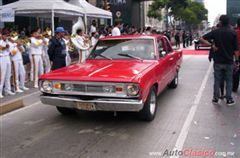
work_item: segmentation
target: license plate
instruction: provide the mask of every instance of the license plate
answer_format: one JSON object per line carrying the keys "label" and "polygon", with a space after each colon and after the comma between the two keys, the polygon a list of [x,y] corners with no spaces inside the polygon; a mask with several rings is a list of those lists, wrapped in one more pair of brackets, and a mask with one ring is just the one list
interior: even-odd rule
{"label": "license plate", "polygon": [[94,103],[87,103],[77,102],[77,108],[81,110],[94,111],[96,110],[95,105]]}

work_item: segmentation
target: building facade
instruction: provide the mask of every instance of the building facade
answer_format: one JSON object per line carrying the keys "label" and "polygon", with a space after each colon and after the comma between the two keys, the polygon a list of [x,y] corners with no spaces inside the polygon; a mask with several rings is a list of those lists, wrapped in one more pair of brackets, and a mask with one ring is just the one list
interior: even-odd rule
{"label": "building facade", "polygon": [[228,14],[231,19],[232,26],[233,25],[235,25],[237,20],[238,17],[239,19],[240,15],[240,0],[227,0],[227,16]]}
{"label": "building facade", "polygon": [[[120,22],[137,27],[139,28],[144,26],[144,2],[139,0],[108,0],[107,2],[109,3],[110,9],[108,9],[112,12],[113,16],[113,21],[116,22],[116,21]],[[104,0],[97,0],[97,7],[102,8],[103,8],[104,4]]]}
{"label": "building facade", "polygon": [[[154,2],[152,1],[144,1],[144,19],[145,27],[148,27],[149,26],[159,31],[163,31],[166,30],[166,23],[164,23],[164,20],[159,21],[159,20],[153,18],[149,18],[147,15],[147,14],[149,10],[149,6]],[[164,18],[164,9],[162,9],[162,14]]]}

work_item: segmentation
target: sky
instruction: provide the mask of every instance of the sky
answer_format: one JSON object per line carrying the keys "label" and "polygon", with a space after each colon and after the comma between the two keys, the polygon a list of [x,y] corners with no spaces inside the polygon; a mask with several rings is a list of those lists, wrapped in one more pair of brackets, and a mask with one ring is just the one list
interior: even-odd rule
{"label": "sky", "polygon": [[210,22],[210,26],[212,26],[214,21],[217,16],[222,14],[226,14],[226,0],[204,0],[205,4],[205,6],[208,10],[208,19],[209,19],[208,21]]}

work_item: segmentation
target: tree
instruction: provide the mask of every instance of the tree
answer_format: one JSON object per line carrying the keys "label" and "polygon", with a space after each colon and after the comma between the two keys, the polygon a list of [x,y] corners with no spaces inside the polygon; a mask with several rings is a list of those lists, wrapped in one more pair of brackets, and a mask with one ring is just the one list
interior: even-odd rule
{"label": "tree", "polygon": [[[149,6],[148,17],[151,17],[160,20],[162,20],[162,9],[165,9],[166,13],[166,21],[168,24],[168,16],[170,16],[174,17],[175,20],[181,20],[185,21],[188,25],[193,26],[200,24],[202,20],[206,20],[207,18],[207,11],[204,6],[203,4],[189,0],[154,0],[154,2]],[[170,23],[172,24],[171,20]]]}
{"label": "tree", "polygon": [[176,12],[177,9],[178,11],[178,9],[187,7],[188,3],[188,0],[154,0],[154,1],[150,6],[148,13],[148,16],[159,20],[162,20],[162,13],[161,11],[164,7],[167,11],[171,10],[170,15],[172,11],[173,12]]}

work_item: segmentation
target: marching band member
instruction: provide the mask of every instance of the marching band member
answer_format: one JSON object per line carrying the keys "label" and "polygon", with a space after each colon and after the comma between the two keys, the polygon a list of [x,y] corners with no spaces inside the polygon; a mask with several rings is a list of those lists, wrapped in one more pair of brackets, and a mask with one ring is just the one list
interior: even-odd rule
{"label": "marching band member", "polygon": [[[16,94],[12,92],[11,89],[10,78],[11,80],[11,65],[10,56],[9,45],[7,39],[8,32],[3,32],[2,35],[2,39],[0,41],[0,72],[1,76],[0,89],[0,98],[3,98],[2,92],[4,91],[7,96],[8,95],[12,95]],[[4,90],[3,89],[4,86]]]}
{"label": "marching band member", "polygon": [[24,90],[30,90],[26,87],[25,86],[25,80],[26,72],[24,67],[23,62],[22,54],[25,50],[22,44],[17,42],[16,41],[18,37],[16,33],[16,35],[13,34],[8,40],[9,40],[9,50],[11,55],[11,59],[13,68],[13,80],[15,88],[15,92],[21,93]]}
{"label": "marching band member", "polygon": [[70,41],[71,43],[68,33],[66,33],[63,39],[65,41],[66,47],[66,66],[69,66],[71,63],[71,58],[69,52],[69,50],[71,49],[71,45]]}
{"label": "marching band member", "polygon": [[88,38],[86,36],[85,37],[83,32],[82,29],[79,29],[75,32],[77,33],[76,38],[76,40],[77,42],[80,47],[78,48],[79,54],[79,63],[83,63],[86,59],[87,56],[89,52],[88,49],[89,51],[90,46]]}
{"label": "marching band member", "polygon": [[43,57],[42,55],[43,59],[44,69],[44,73],[50,72],[51,68],[51,65],[50,60],[48,54],[48,50],[49,42],[51,34],[49,35],[47,32],[43,34]]}
{"label": "marching band member", "polygon": [[32,37],[30,38],[31,42],[30,46],[31,62],[31,76],[33,77],[34,83],[34,88],[38,88],[38,80],[39,76],[43,74],[43,61],[42,56],[43,52],[42,49],[43,51],[42,45],[43,47],[43,41],[40,37],[40,34],[36,31],[32,31]]}
{"label": "marching band member", "polygon": [[95,32],[94,31],[91,35],[91,47],[94,47],[98,40],[97,36],[99,35]]}

